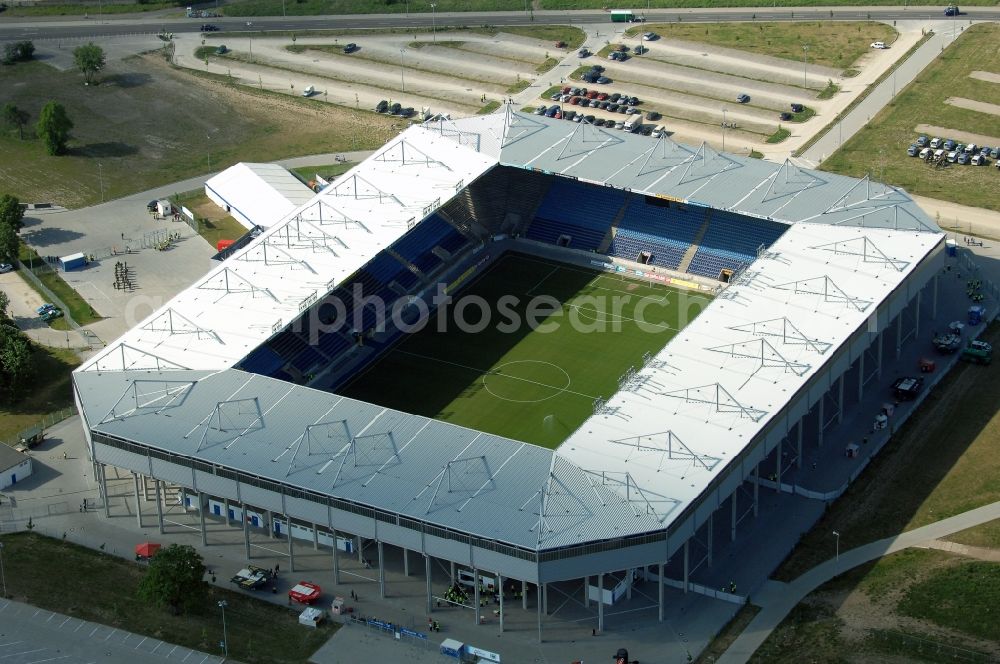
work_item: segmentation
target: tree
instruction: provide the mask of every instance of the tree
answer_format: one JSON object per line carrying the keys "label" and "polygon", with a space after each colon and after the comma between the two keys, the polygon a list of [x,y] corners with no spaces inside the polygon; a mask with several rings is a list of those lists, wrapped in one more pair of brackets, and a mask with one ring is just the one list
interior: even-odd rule
{"label": "tree", "polygon": [[21,395],[32,372],[32,357],[30,344],[21,331],[15,328],[0,325],[0,373],[7,398],[11,402],[16,401]]}
{"label": "tree", "polygon": [[95,74],[105,66],[105,55],[102,48],[91,42],[80,46],[74,50],[74,60],[76,65],[84,75],[87,84],[93,83]]}
{"label": "tree", "polygon": [[73,124],[62,105],[51,100],[42,108],[36,128],[37,134],[45,143],[49,155],[58,155],[64,153],[69,136],[69,130],[73,128]]}
{"label": "tree", "polygon": [[170,546],[159,550],[150,561],[149,567],[139,586],[139,597],[164,608],[169,608],[172,614],[177,615],[186,610],[195,609],[206,604],[208,593],[208,585],[204,579],[206,569],[202,558],[192,546],[172,544]]}
{"label": "tree", "polygon": [[19,246],[17,233],[12,227],[5,224],[0,224],[0,258],[12,261],[18,254],[18,250]]}
{"label": "tree", "polygon": [[19,133],[19,139],[24,140],[23,129],[30,117],[28,113],[20,109],[13,102],[9,102],[3,106],[2,112],[4,121],[9,126],[17,128]]}
{"label": "tree", "polygon": [[9,305],[9,298],[4,291],[0,291],[0,318],[5,318],[7,315],[7,309]]}
{"label": "tree", "polygon": [[18,198],[9,194],[0,195],[0,226],[8,226],[14,229],[15,232],[19,232],[23,226],[23,220],[24,210],[20,203]]}
{"label": "tree", "polygon": [[11,65],[17,62],[28,61],[32,59],[35,48],[32,41],[21,41],[7,44],[4,48],[3,64],[7,65]]}

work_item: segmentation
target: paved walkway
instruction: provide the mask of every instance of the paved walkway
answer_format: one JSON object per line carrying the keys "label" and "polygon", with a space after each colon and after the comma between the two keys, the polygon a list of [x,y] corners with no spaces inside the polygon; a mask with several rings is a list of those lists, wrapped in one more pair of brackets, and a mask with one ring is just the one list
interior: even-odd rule
{"label": "paved walkway", "polygon": [[19,602],[0,599],[0,659],[6,664],[38,664],[55,661],[66,664],[103,662],[107,664],[132,664],[136,661],[196,664],[221,664],[225,659],[129,632],[42,609]]}
{"label": "paved walkway", "polygon": [[991,562],[1000,562],[1000,549],[972,546],[946,540],[934,540],[914,546],[917,548],[934,549],[979,560]]}
{"label": "paved walkway", "polygon": [[831,579],[858,566],[892,553],[911,547],[942,548],[933,544],[938,539],[989,521],[1000,518],[1000,502],[996,502],[904,533],[895,537],[882,539],[846,552],[815,567],[788,584],[769,580],[754,598],[754,604],[761,606],[762,610],[718,660],[718,664],[740,664],[747,661],[792,609],[814,590]]}

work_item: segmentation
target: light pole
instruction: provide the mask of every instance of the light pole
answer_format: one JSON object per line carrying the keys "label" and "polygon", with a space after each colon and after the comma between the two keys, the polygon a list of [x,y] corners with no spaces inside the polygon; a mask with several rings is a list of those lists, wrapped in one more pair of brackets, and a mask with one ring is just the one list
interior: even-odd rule
{"label": "light pole", "polygon": [[[249,59],[252,64],[252,31],[248,31],[249,43]],[[252,28],[252,22],[248,21],[246,24],[248,28]]]}
{"label": "light pole", "polygon": [[832,534],[836,537],[835,552],[835,560],[839,560],[839,539],[840,535],[839,531],[833,531]]}
{"label": "light pole", "polygon": [[807,57],[809,46],[807,45],[803,45],[804,58],[803,81],[803,87],[806,88],[808,87],[807,82]]}
{"label": "light pole", "polygon": [[206,133],[206,147],[207,151],[208,171],[211,172],[211,163],[210,146],[210,142],[211,135]]}
{"label": "light pole", "polygon": [[404,71],[405,71],[404,64],[404,58],[405,50],[404,48],[400,48],[401,77],[401,92],[405,92],[405,88]]}
{"label": "light pole", "polygon": [[98,161],[99,175],[99,179],[101,194],[101,200],[103,204],[105,198],[103,180],[103,175],[102,164]]}
{"label": "light pole", "polygon": [[429,3],[432,10],[432,41],[436,43],[436,3]]}
{"label": "light pole", "polygon": [[5,575],[3,565],[3,554],[4,544],[0,541],[0,580],[2,580],[3,595],[6,599],[7,594],[7,590],[6,586]]}
{"label": "light pole", "polygon": [[725,142],[727,123],[727,108],[722,108],[723,117],[722,130],[722,151],[725,152]]}
{"label": "light pole", "polygon": [[223,641],[223,645],[224,655],[228,657],[228,644],[227,631],[225,617],[225,609],[227,605],[226,599],[218,601],[218,605],[222,611],[222,619],[224,635]]}

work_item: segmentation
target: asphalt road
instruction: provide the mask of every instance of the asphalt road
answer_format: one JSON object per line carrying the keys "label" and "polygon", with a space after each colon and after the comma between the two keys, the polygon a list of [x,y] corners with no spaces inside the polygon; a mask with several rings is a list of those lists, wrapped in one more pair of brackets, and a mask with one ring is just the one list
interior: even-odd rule
{"label": "asphalt road", "polygon": [[[585,11],[567,11],[511,12],[368,15],[227,18],[197,19],[131,16],[122,18],[99,17],[5,18],[0,26],[0,39],[101,37],[144,32],[198,32],[202,22],[211,22],[225,32],[295,31],[362,28],[432,28],[436,26],[460,26],[550,24],[588,25],[611,24],[608,12]],[[757,20],[782,21],[851,20],[886,20],[943,19],[941,6],[928,7],[856,7],[809,9],[782,8],[729,9],[656,10],[647,13],[647,22],[751,22]],[[960,22],[988,20],[1000,20],[1000,8],[976,8],[967,10],[955,20]]]}

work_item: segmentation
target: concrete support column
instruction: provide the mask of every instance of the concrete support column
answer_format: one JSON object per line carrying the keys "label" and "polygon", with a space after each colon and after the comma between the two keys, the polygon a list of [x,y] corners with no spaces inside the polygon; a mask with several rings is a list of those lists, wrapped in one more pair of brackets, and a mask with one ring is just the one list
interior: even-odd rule
{"label": "concrete support column", "polygon": [[[707,522],[707,563],[708,567],[711,567],[713,563],[713,548],[714,526],[714,511],[709,514]],[[779,484],[780,482],[780,476],[779,478]]]}
{"label": "concrete support column", "polygon": [[588,590],[589,582],[589,576],[585,576],[583,579],[583,604],[585,608],[589,608],[589,594]]}
{"label": "concrete support column", "polygon": [[141,507],[139,491],[139,477],[137,474],[133,473],[135,496],[135,500],[137,523],[140,528],[143,528]]}
{"label": "concrete support column", "polygon": [[497,576],[497,591],[499,595],[499,624],[500,632],[504,632],[504,581],[503,576],[498,573]]}
{"label": "concrete support column", "polygon": [[522,580],[522,589],[521,593],[522,597],[522,609],[527,611],[527,605],[528,593],[527,582]]}
{"label": "concrete support column", "polygon": [[105,518],[110,518],[110,501],[108,493],[106,477],[106,466],[100,463],[99,467],[100,485],[100,489],[103,497]]}
{"label": "concrete support column", "polygon": [[604,604],[603,600],[604,578],[604,574],[600,573],[598,576],[598,598],[597,602],[598,606],[598,626],[597,628],[599,633],[603,633],[604,629]]}
{"label": "concrete support column", "polygon": [[899,359],[901,353],[902,333],[902,312],[901,310],[896,319],[896,324],[895,359]]}
{"label": "concrete support column", "polygon": [[922,290],[918,290],[916,297],[916,308],[914,321],[914,327],[915,337],[919,339],[920,327],[920,314],[922,299]]}
{"label": "concrete support column", "polygon": [[377,542],[378,564],[378,575],[380,597],[384,599],[386,597],[385,590],[385,576],[384,555],[383,544],[382,540]]}
{"label": "concrete support column", "polygon": [[843,372],[838,379],[838,402],[837,421],[838,425],[842,423],[843,419],[844,405],[844,389],[845,375]]}
{"label": "concrete support column", "polygon": [[935,274],[932,280],[933,285],[932,288],[932,313],[931,311],[932,318],[936,319],[937,315],[938,291],[938,274]]}
{"label": "concrete support column", "polygon": [[782,455],[783,439],[778,442],[776,449],[775,447],[776,461],[776,468],[775,477],[776,481],[775,492],[780,494],[781,490],[780,486],[782,479]]}
{"label": "concrete support column", "polygon": [[424,554],[425,566],[426,602],[427,613],[430,614],[432,611],[432,570],[431,559],[429,555]]}
{"label": "concrete support column", "polygon": [[404,547],[402,550],[403,558],[404,576],[407,577],[410,575],[409,566],[409,562],[408,549]]}
{"label": "concrete support column", "polygon": [[684,542],[683,555],[683,590],[686,595],[689,590],[689,540]]}
{"label": "concrete support column", "polygon": [[736,541],[737,514],[737,492],[735,491],[730,495],[731,507],[731,541]]}
{"label": "concrete support column", "polygon": [[758,517],[759,511],[759,463],[754,465],[753,486],[753,514],[755,518]]}
{"label": "concrete support column", "polygon": [[658,567],[658,576],[657,580],[658,594],[658,621],[663,623],[664,617],[664,587],[666,562],[661,562]]}
{"label": "concrete support column", "polygon": [[797,426],[797,458],[796,465],[801,470],[803,461],[803,448],[804,426],[804,417],[799,419]]}
{"label": "concrete support column", "polygon": [[547,593],[548,583],[544,583],[540,585],[540,600],[542,604],[542,609],[544,614],[548,615],[548,591]]}
{"label": "concrete support column", "polygon": [[313,541],[313,546],[314,550],[319,550],[318,533],[318,527],[316,523],[312,523]]}
{"label": "concrete support column", "polygon": [[335,529],[333,531],[333,545],[332,549],[334,580],[336,586],[340,584],[339,552],[339,546],[337,533]]}
{"label": "concrete support column", "polygon": [[358,562],[364,564],[363,549],[363,541],[360,535],[357,537],[358,545]]}
{"label": "concrete support column", "polygon": [[295,572],[295,563],[293,545],[293,539],[291,529],[290,517],[286,514],[284,518],[287,530],[286,536],[288,545],[289,568],[291,572]]}
{"label": "concrete support column", "polygon": [[825,424],[825,401],[826,395],[824,394],[820,399],[818,403],[818,420],[817,447],[821,447],[823,443],[823,439]]}
{"label": "concrete support column", "polygon": [[224,501],[224,514],[226,522],[227,527],[231,526],[230,509],[230,503],[227,497]]}
{"label": "concrete support column", "polygon": [[883,338],[884,334],[880,333],[878,336],[877,347],[877,375],[879,381],[882,377],[883,353]]}
{"label": "concrete support column", "polygon": [[625,570],[627,582],[626,589],[626,599],[631,601],[632,595],[632,590],[634,574],[634,570],[630,568]]}
{"label": "concrete support column", "polygon": [[247,515],[247,505],[244,503],[241,507],[243,526],[245,551],[245,555],[248,562],[251,558],[249,527],[249,518]]}
{"label": "concrete support column", "polygon": [[141,478],[142,488],[142,502],[144,503],[148,502],[148,492],[147,477],[141,473],[139,476]]}
{"label": "concrete support column", "polygon": [[456,573],[455,564],[452,560],[450,563],[450,582],[451,586],[454,586],[456,582]]}
{"label": "concrete support column", "polygon": [[269,539],[275,539],[275,530],[274,525],[273,514],[270,510],[266,510],[265,513],[266,526],[268,533]]}
{"label": "concrete support column", "polygon": [[857,397],[859,404],[863,398],[863,393],[865,369],[864,367],[865,363],[865,352],[862,352],[859,358],[859,364],[857,392]]}
{"label": "concrete support column", "polygon": [[480,593],[480,579],[478,569],[473,568],[474,582],[474,610],[475,622],[478,626],[481,621],[480,602],[481,598]]}
{"label": "concrete support column", "polygon": [[198,492],[197,496],[201,530],[203,546],[207,546],[207,531],[205,515],[206,506],[205,503],[205,497],[202,492]]}
{"label": "concrete support column", "polygon": [[165,534],[163,511],[161,488],[161,480],[154,480],[155,497],[157,510],[157,520],[159,532],[161,534]]}
{"label": "concrete support column", "polygon": [[537,622],[539,644],[543,642],[542,633],[542,612],[541,591],[541,587],[537,585],[538,598],[536,610],[537,614]]}

